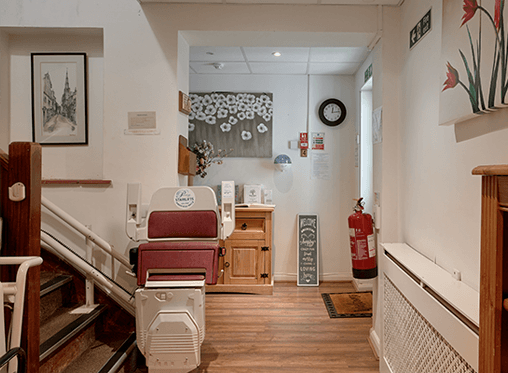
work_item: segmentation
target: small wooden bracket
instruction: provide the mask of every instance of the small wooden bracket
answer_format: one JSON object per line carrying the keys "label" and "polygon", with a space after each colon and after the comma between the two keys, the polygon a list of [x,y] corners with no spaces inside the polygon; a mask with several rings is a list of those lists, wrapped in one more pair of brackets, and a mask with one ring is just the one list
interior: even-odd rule
{"label": "small wooden bracket", "polygon": [[189,96],[181,91],[179,91],[179,111],[187,115],[191,114],[191,110],[192,102]]}

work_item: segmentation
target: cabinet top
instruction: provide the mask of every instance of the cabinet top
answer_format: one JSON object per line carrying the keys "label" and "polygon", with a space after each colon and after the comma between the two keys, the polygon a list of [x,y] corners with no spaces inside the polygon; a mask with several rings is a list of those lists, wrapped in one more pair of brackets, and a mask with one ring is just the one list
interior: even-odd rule
{"label": "cabinet top", "polygon": [[235,207],[235,212],[243,211],[258,212],[270,212],[274,211],[274,207],[273,206],[259,207],[261,206],[252,207],[254,206],[246,207],[237,207],[239,206]]}
{"label": "cabinet top", "polygon": [[475,175],[491,176],[500,175],[508,175],[508,165],[484,165],[476,167],[472,170],[472,174]]}

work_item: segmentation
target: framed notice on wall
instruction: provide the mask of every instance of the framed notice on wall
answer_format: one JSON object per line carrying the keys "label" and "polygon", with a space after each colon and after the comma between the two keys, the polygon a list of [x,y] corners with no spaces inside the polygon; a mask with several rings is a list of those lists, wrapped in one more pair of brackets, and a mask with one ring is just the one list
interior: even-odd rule
{"label": "framed notice on wall", "polygon": [[298,260],[297,286],[319,286],[319,255],[318,214],[298,214],[297,223]]}

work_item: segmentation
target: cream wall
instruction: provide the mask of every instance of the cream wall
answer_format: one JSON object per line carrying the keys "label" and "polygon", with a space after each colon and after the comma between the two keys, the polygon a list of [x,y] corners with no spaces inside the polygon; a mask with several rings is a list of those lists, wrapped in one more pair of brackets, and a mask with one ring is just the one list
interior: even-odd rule
{"label": "cream wall", "polygon": [[[3,151],[8,152],[9,141],[10,137],[9,118],[10,106],[9,83],[9,79],[0,79],[0,147]],[[6,77],[9,76],[10,61],[8,50],[9,50],[8,35],[0,30],[0,76]]]}
{"label": "cream wall", "polygon": [[[474,289],[479,290],[481,177],[471,175],[472,169],[478,165],[508,163],[506,144],[508,140],[508,110],[501,110],[496,113],[453,126],[438,126],[439,98],[445,78],[446,67],[441,60],[441,1],[425,1],[409,0],[401,7],[401,36],[400,40],[401,60],[400,82],[403,92],[400,96],[401,130],[401,221],[404,241],[450,272],[457,268],[462,274],[462,280]],[[408,47],[409,31],[432,6],[433,29],[411,52]]]}
{"label": "cream wall", "polygon": [[[236,92],[273,92],[274,111],[273,122],[272,158],[226,158],[223,165],[214,165],[209,168],[206,178],[195,177],[195,184],[215,187],[223,180],[234,180],[242,191],[243,184],[261,184],[272,191],[275,206],[273,239],[274,273],[275,280],[296,281],[297,261],[296,218],[298,213],[315,213],[319,214],[320,234],[320,271],[322,280],[351,280],[351,267],[347,218],[352,212],[356,190],[354,156],[356,114],[355,109],[354,80],[352,76],[255,75],[192,74],[190,81],[191,92],[231,91]],[[317,109],[322,101],[332,97],[341,99],[349,111],[344,123],[337,127],[327,127],[319,121]],[[288,141],[299,139],[299,132],[325,132],[325,151],[310,151],[307,158],[300,157],[299,150],[288,149]],[[328,153],[329,157],[330,180],[311,180],[312,154]],[[273,158],[279,154],[288,154],[293,163],[290,169],[282,173],[274,169]],[[309,99],[309,116],[307,112],[307,95]]]}

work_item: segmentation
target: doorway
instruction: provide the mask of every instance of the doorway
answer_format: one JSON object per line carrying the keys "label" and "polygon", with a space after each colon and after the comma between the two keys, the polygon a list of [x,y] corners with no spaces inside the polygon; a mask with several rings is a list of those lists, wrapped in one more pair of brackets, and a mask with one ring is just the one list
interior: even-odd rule
{"label": "doorway", "polygon": [[360,141],[359,194],[364,199],[365,205],[365,211],[372,214],[373,210],[373,152],[372,129],[373,95],[372,97],[372,77],[370,77],[360,90]]}

